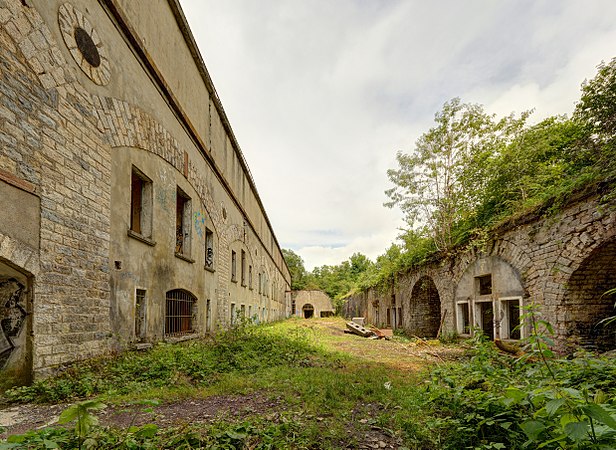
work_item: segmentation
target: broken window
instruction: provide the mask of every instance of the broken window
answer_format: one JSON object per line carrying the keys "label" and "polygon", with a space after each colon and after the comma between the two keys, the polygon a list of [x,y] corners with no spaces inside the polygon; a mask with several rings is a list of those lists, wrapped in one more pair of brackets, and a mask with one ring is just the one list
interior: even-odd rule
{"label": "broken window", "polygon": [[521,331],[519,327],[520,323],[520,298],[510,299],[501,300],[501,311],[502,315],[501,330],[501,338],[506,339],[521,339]]}
{"label": "broken window", "polygon": [[262,292],[262,275],[260,272],[258,275],[258,293],[261,294]]}
{"label": "broken window", "polygon": [[489,301],[484,301],[482,302],[476,302],[475,305],[476,320],[476,324],[483,332],[489,339],[494,340],[494,310],[493,303]]}
{"label": "broken window", "polygon": [[140,289],[136,289],[135,302],[135,314],[134,319],[135,337],[137,342],[141,342],[145,339],[145,335],[146,329],[145,324],[146,316],[145,318],[146,306],[146,290]]}
{"label": "broken window", "polygon": [[476,282],[478,294],[481,296],[486,295],[492,295],[492,275],[485,275],[483,276],[476,277]]}
{"label": "broken window", "polygon": [[191,198],[178,187],[176,197],[176,244],[175,253],[179,255],[190,256],[190,236],[191,214]]}
{"label": "broken window", "polygon": [[210,270],[214,270],[214,236],[212,231],[207,228],[205,230],[205,267]]}
{"label": "broken window", "polygon": [[249,289],[252,290],[253,288],[253,280],[252,265],[249,265],[248,277],[249,279]]}
{"label": "broken window", "polygon": [[196,297],[186,291],[177,288],[176,290],[168,291],[166,295],[165,333],[165,336],[170,337],[180,336],[194,332],[193,321],[193,317],[195,313],[195,309]]}
{"label": "broken window", "polygon": [[457,328],[459,334],[470,334],[471,329],[470,312],[469,302],[461,302],[457,304]]}
{"label": "broken window", "polygon": [[146,177],[143,173],[133,166],[131,174],[131,178],[130,231],[149,238],[152,234],[152,183],[150,179]]}
{"label": "broken window", "polygon": [[232,250],[231,255],[231,281],[236,282],[237,280],[236,253],[236,252]]}
{"label": "broken window", "polygon": [[245,316],[246,308],[244,304],[243,303],[240,307],[240,316],[241,318],[245,318]]}
{"label": "broken window", "polygon": [[231,303],[230,310],[230,321],[232,327],[235,323],[236,315],[235,307],[235,303]]}
{"label": "broken window", "polygon": [[246,252],[243,250],[241,250],[241,285],[245,287],[246,285]]}

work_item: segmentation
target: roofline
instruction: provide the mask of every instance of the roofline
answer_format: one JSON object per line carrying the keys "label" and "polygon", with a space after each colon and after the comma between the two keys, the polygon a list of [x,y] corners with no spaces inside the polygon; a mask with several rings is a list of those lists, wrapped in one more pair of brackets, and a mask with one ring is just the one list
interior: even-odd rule
{"label": "roofline", "polygon": [[178,0],[168,0],[168,3],[172,10],[195,63],[204,82],[214,101],[217,111],[230,138],[235,152],[246,175],[266,221],[269,227],[277,247],[282,250],[259,194],[252,174],[231,126],[230,122],[222,104],[206,66],[197,44],[191,31],[185,15]]}
{"label": "roofline", "polygon": [[[235,193],[209,153],[207,147],[192,124],[187,114],[183,109],[145,48],[143,43],[127,19],[116,0],[99,0],[113,18],[140,60],[167,101],[201,151],[202,155],[210,165],[223,186],[241,212],[275,265],[277,265],[276,261],[267,246],[259,235]],[[185,17],[178,0],[167,0],[185,41],[191,53],[194,62],[212,98],[227,134],[231,140],[233,148],[247,177],[249,183],[277,247],[280,251],[282,263],[290,277],[290,271],[282,254],[282,250],[258,192],[254,180],[239,146],[223,107]],[[284,277],[284,270],[279,267]]]}

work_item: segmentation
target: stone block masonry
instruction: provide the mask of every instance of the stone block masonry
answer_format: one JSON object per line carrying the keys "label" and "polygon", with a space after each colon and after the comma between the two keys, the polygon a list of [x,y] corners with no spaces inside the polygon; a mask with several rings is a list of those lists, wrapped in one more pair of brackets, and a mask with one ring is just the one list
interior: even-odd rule
{"label": "stone block masonry", "polygon": [[616,348],[616,329],[598,325],[602,319],[616,314],[614,307],[616,298],[604,294],[616,285],[616,203],[603,201],[604,195],[600,186],[596,190],[578,194],[557,214],[545,216],[535,213],[520,217],[493,230],[489,241],[480,248],[461,249],[453,256],[446,257],[397,275],[394,284],[384,289],[371,289],[351,297],[345,305],[345,316],[350,317],[360,315],[376,325],[385,326],[395,310],[402,318],[397,325],[412,334],[434,336],[442,320],[444,333],[473,334],[473,328],[479,328],[492,337],[504,339],[518,339],[528,334],[530,330],[522,328],[519,334],[515,331],[522,307],[532,302],[539,305],[544,316],[554,327],[558,347],[564,350],[579,345],[601,350]]}
{"label": "stone block masonry", "polygon": [[[257,312],[262,320],[282,318],[290,309],[288,271],[249,172],[209,78],[176,1],[157,2],[153,10],[122,9],[122,1],[0,0],[0,191],[6,204],[0,223],[0,286],[19,286],[20,300],[11,302],[15,318],[21,310],[27,319],[4,331],[0,371],[18,383],[53,372],[59,366],[117,350],[169,338],[169,324],[182,323],[173,333],[195,337],[229,324],[231,302]],[[247,255],[245,262],[268,283],[267,291],[236,283],[231,278],[231,251]],[[131,229],[130,214],[142,207],[150,208],[151,235],[143,236]],[[176,251],[177,192],[185,193],[183,237],[188,246],[180,256]],[[142,174],[150,185],[148,201],[136,206],[130,171]],[[167,35],[160,45],[177,44],[173,50],[145,47],[151,33]],[[203,93],[204,98],[188,98],[171,86],[191,86],[190,91]],[[189,309],[169,315],[174,299],[185,299]],[[207,245],[214,256],[213,266],[205,268]],[[227,159],[242,170],[227,172]],[[169,54],[184,60],[182,72]],[[216,128],[222,137],[212,141],[211,128]],[[143,20],[142,14],[155,14],[156,21]],[[207,113],[208,121],[190,115]],[[206,123],[206,130],[192,125]],[[206,229],[212,241],[205,242]]]}

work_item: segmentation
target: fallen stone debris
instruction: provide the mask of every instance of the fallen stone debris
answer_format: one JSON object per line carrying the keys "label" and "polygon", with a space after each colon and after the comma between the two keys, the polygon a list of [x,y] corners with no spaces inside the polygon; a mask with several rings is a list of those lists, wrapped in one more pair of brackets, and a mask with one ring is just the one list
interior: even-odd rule
{"label": "fallen stone debris", "polygon": [[393,336],[393,330],[389,329],[384,329],[382,330],[375,327],[365,328],[364,326],[357,323],[354,317],[353,321],[346,323],[346,328],[345,333],[349,333],[358,335],[365,338],[376,339],[383,339],[390,340]]}

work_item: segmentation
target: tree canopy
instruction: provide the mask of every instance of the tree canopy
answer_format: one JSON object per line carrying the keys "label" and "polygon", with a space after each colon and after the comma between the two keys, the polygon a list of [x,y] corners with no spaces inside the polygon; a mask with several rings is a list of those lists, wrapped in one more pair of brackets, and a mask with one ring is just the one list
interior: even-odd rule
{"label": "tree canopy", "polygon": [[486,112],[481,105],[464,103],[458,98],[447,101],[435,116],[434,125],[419,138],[411,152],[397,152],[397,167],[387,172],[393,186],[385,192],[389,198],[388,207],[399,207],[405,215],[408,226],[388,249],[373,262],[360,253],[335,266],[320,266],[304,276],[305,284],[324,290],[333,298],[340,299],[353,290],[390,283],[398,272],[422,263],[439,252],[448,252],[475,239],[481,242],[481,236],[507,218],[533,210],[541,205],[552,205],[552,211],[578,189],[594,183],[602,183],[605,197],[616,198],[616,57],[608,63],[601,62],[595,77],[582,83],[581,94],[572,117],[553,116],[534,124],[529,123],[530,111],[499,118]]}

